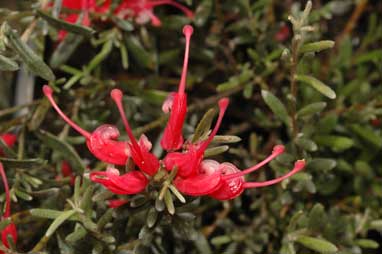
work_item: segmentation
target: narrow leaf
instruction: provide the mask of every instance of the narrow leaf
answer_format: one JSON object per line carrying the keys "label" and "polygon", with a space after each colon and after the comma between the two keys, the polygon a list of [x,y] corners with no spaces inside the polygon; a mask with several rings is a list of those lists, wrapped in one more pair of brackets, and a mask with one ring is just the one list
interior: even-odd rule
{"label": "narrow leaf", "polygon": [[375,131],[369,127],[358,125],[360,124],[352,124],[350,127],[351,130],[357,135],[365,141],[379,148],[381,148],[382,146],[382,137],[373,132]]}
{"label": "narrow leaf", "polygon": [[39,139],[48,146],[59,153],[69,162],[72,167],[74,171],[81,175],[85,171],[85,167],[81,159],[75,150],[71,145],[48,132],[41,130],[39,130],[36,134]]}
{"label": "narrow leaf", "polygon": [[45,234],[46,237],[50,237],[56,230],[57,228],[73,215],[77,212],[74,210],[68,210],[70,211],[65,211],[60,214],[52,223],[47,230]]}
{"label": "narrow leaf", "polygon": [[331,48],[334,46],[335,42],[330,40],[324,40],[320,41],[311,43],[304,44],[299,50],[299,53],[315,52],[319,52],[323,50]]}
{"label": "narrow leaf", "polygon": [[338,251],[337,247],[333,244],[330,242],[326,240],[312,237],[306,236],[301,236],[295,241],[297,242],[312,250],[316,251],[320,253],[334,253]]}
{"label": "narrow leaf", "polygon": [[198,141],[205,136],[208,132],[210,128],[215,114],[216,114],[216,110],[212,108],[213,109],[209,109],[204,115],[200,121],[197,126],[194,134],[192,139],[192,143],[194,143]]}
{"label": "narrow leaf", "polygon": [[327,105],[327,103],[325,102],[317,102],[308,105],[304,107],[297,112],[297,117],[301,118],[302,117],[308,117],[321,112]]}
{"label": "narrow leaf", "polygon": [[37,10],[37,14],[51,25],[56,28],[61,30],[61,29],[71,33],[82,35],[87,37],[91,37],[95,32],[94,30],[89,27],[82,26],[80,25],[67,22],[61,19],[55,18],[52,16],[40,10]]}
{"label": "narrow leaf", "polygon": [[379,243],[370,239],[358,239],[357,241],[356,239],[356,244],[362,248],[375,249],[377,249],[379,247]]}
{"label": "narrow leaf", "polygon": [[354,145],[354,141],[350,138],[342,136],[328,135],[321,135],[314,137],[314,139],[319,145],[326,146],[330,147],[333,151],[342,151],[350,148]]}
{"label": "narrow leaf", "polygon": [[39,158],[31,159],[25,159],[21,160],[8,158],[0,158],[0,162],[4,164],[5,167],[10,168],[30,169],[39,168],[43,166],[44,166],[46,161]]}
{"label": "narrow leaf", "polygon": [[[55,219],[64,213],[65,212],[49,209],[35,208],[35,209],[28,210],[32,216],[43,218],[51,219]],[[71,218],[70,220],[75,220],[75,218]]]}
{"label": "narrow leaf", "polygon": [[276,116],[281,120],[287,125],[289,125],[289,122],[288,113],[285,106],[284,105],[278,98],[268,91],[262,89],[261,94],[265,102]]}
{"label": "narrow leaf", "polygon": [[323,171],[328,171],[336,167],[337,163],[336,164],[336,160],[330,159],[320,158],[316,158],[312,160],[307,164],[307,168]]}
{"label": "narrow leaf", "polygon": [[229,146],[228,145],[225,145],[221,146],[209,148],[205,151],[204,156],[205,157],[209,157],[217,155],[225,152],[229,150]]}
{"label": "narrow leaf", "polygon": [[331,99],[335,99],[336,98],[336,94],[330,87],[326,85],[321,81],[311,76],[305,75],[295,75],[296,80],[303,82],[304,82],[310,85],[319,92],[327,97]]}
{"label": "narrow leaf", "polygon": [[0,55],[0,70],[3,71],[15,71],[19,69],[18,63],[13,60],[9,58],[2,55]]}
{"label": "narrow leaf", "polygon": [[51,57],[49,62],[52,68],[57,68],[63,64],[65,64],[68,59],[69,59],[80,44],[83,41],[84,37],[79,35],[73,34],[68,34],[59,44],[53,53]]}
{"label": "narrow leaf", "polygon": [[3,23],[3,27],[2,28],[4,33],[8,39],[11,47],[15,50],[31,72],[39,76],[48,81],[55,80],[55,76],[52,71],[36,53],[24,42],[21,39],[17,32],[12,29],[7,23]]}

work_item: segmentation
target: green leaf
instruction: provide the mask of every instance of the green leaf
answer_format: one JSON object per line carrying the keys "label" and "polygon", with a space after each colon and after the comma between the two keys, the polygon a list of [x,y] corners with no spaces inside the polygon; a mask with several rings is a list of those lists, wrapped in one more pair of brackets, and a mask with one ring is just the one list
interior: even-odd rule
{"label": "green leaf", "polygon": [[[63,211],[60,211],[49,209],[36,208],[29,210],[29,211],[32,216],[43,218],[51,219],[55,219],[64,213]],[[77,220],[74,217],[69,220]]]}
{"label": "green leaf", "polygon": [[3,71],[15,71],[19,69],[18,63],[13,60],[9,58],[2,55],[0,55],[0,70]]}
{"label": "green leaf", "polygon": [[285,106],[284,105],[278,98],[268,91],[262,89],[261,94],[265,102],[276,116],[281,120],[287,125],[289,125],[289,120],[288,113]]}
{"label": "green leaf", "polygon": [[318,144],[322,146],[327,146],[331,148],[332,148],[333,151],[341,151],[346,150],[350,148],[354,145],[354,141],[350,138],[342,136],[328,135],[318,135],[320,136],[315,136],[314,139],[317,143]]}
{"label": "green leaf", "polygon": [[168,191],[167,190],[164,196],[164,202],[166,206],[167,210],[170,213],[168,214],[174,215],[175,213],[175,209],[172,196],[170,192]]}
{"label": "green leaf", "polygon": [[327,171],[331,170],[336,167],[337,163],[336,164],[336,160],[332,159],[318,158],[316,158],[312,160],[307,164],[307,168],[309,168],[321,171]]}
{"label": "green leaf", "polygon": [[310,249],[316,251],[320,253],[335,253],[339,250],[338,249],[335,245],[330,242],[326,240],[312,237],[306,236],[301,236],[297,238],[296,242],[297,242]]}
{"label": "green leaf", "polygon": [[52,71],[36,53],[24,42],[22,41],[17,32],[12,29],[7,23],[3,23],[2,28],[5,35],[8,39],[9,43],[13,50],[15,50],[31,72],[37,75],[46,80],[50,81],[55,80],[55,76]]}
{"label": "green leaf", "polygon": [[372,50],[355,58],[354,62],[355,64],[359,64],[367,62],[373,62],[378,63],[379,60],[379,63],[382,59],[382,49],[375,49],[377,50]]}
{"label": "green leaf", "polygon": [[74,34],[67,34],[67,35],[59,44],[53,53],[51,57],[49,62],[52,68],[57,68],[66,63],[69,58],[71,57],[74,52],[84,39],[84,38],[85,37]]}
{"label": "green leaf", "polygon": [[128,36],[123,37],[125,38],[126,46],[131,56],[135,59],[138,64],[149,69],[153,69],[155,64],[154,63],[153,58],[143,47],[139,41],[136,37]]}
{"label": "green leaf", "polygon": [[72,167],[74,171],[81,175],[82,175],[86,168],[85,167],[81,159],[75,150],[71,145],[48,132],[41,130],[39,130],[36,134],[39,139],[48,146],[52,149],[60,153],[63,158],[69,162]]}
{"label": "green leaf", "polygon": [[377,249],[379,247],[379,243],[373,240],[367,239],[357,239],[355,242],[356,244],[362,248],[375,249]]}
{"label": "green leaf", "polygon": [[229,243],[233,241],[231,237],[228,235],[221,235],[223,236],[218,236],[214,237],[211,239],[211,243],[216,246],[217,246]]}
{"label": "green leaf", "polygon": [[111,53],[113,46],[113,41],[111,40],[109,40],[105,42],[101,50],[89,63],[86,67],[85,71],[89,72],[99,65],[103,60],[107,58],[107,56]]}
{"label": "green leaf", "polygon": [[204,152],[204,157],[209,157],[217,155],[225,152],[229,150],[229,146],[227,145],[222,145],[224,146],[219,146],[206,149],[205,154]]}
{"label": "green leaf", "polygon": [[216,110],[212,108],[213,109],[209,109],[204,115],[198,124],[195,130],[195,132],[192,139],[192,143],[194,143],[198,141],[205,136],[208,132],[210,128],[214,117],[216,113]]}
{"label": "green leaf", "polygon": [[335,99],[336,98],[336,94],[330,87],[326,85],[321,81],[311,76],[305,75],[295,75],[295,79],[299,81],[304,82],[310,85],[319,92],[327,97],[331,99]]}
{"label": "green leaf", "polygon": [[148,208],[146,219],[146,224],[148,228],[152,228],[155,224],[157,221],[158,217],[158,213],[155,208],[150,208],[149,210]]}
{"label": "green leaf", "polygon": [[378,220],[375,220],[371,221],[369,227],[370,229],[374,229],[377,230],[382,231],[382,219]]}
{"label": "green leaf", "polygon": [[316,151],[318,148],[316,143],[309,139],[301,137],[300,137],[296,139],[296,144],[303,149],[307,150],[308,151]]}
{"label": "green leaf", "polygon": [[74,210],[68,210],[70,211],[65,211],[60,214],[52,223],[47,230],[45,234],[45,236],[49,238],[57,229],[57,228],[67,220],[73,215],[77,212]]}
{"label": "green leaf", "polygon": [[216,135],[213,139],[212,143],[227,143],[231,144],[232,143],[236,143],[241,141],[241,138],[237,136],[233,135]]}
{"label": "green leaf", "polygon": [[313,115],[321,112],[327,105],[327,103],[325,102],[317,102],[308,105],[304,107],[297,112],[297,117],[301,118],[302,117],[309,117]]}
{"label": "green leaf", "polygon": [[299,52],[300,53],[315,52],[319,52],[323,50],[331,48],[334,46],[335,42],[330,40],[324,40],[320,41],[311,43],[304,44],[304,45],[300,47]]}
{"label": "green leaf", "polygon": [[9,168],[13,168],[28,169],[28,170],[32,169],[39,168],[45,165],[46,161],[39,158],[29,159],[21,159],[23,160],[8,158],[0,158],[0,162],[4,164],[4,167]]}
{"label": "green leaf", "polygon": [[160,90],[152,89],[145,89],[141,95],[143,100],[148,101],[146,102],[152,103],[157,105],[161,105],[166,98],[168,94],[169,93]]}
{"label": "green leaf", "polygon": [[47,98],[44,98],[38,106],[34,112],[31,119],[28,123],[28,126],[29,130],[33,131],[39,128],[42,122],[44,121],[46,114],[50,108],[50,104]]}
{"label": "green leaf", "polygon": [[209,17],[212,9],[212,0],[203,0],[198,6],[196,9],[195,14],[194,23],[195,21],[196,26],[202,26],[205,24]]}
{"label": "green leaf", "polygon": [[80,25],[67,22],[61,19],[55,18],[52,16],[40,10],[37,10],[37,14],[46,21],[52,26],[60,30],[64,30],[68,32],[81,35],[87,37],[91,37],[95,32],[94,30],[89,27],[82,26]]}
{"label": "green leaf", "polygon": [[127,32],[130,32],[134,30],[134,25],[130,22],[128,20],[122,19],[116,16],[117,15],[112,15],[111,19],[118,27]]}
{"label": "green leaf", "polygon": [[382,137],[373,132],[375,131],[369,127],[358,125],[360,124],[352,124],[350,127],[351,130],[357,135],[365,141],[379,148],[381,148],[382,146]]}

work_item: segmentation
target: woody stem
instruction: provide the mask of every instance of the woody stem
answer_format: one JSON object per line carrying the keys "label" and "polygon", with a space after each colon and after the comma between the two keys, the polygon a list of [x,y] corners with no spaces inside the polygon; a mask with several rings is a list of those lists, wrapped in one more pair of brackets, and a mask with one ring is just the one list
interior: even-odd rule
{"label": "woody stem", "polygon": [[10,215],[10,203],[11,205],[10,194],[9,187],[6,175],[4,171],[4,169],[2,163],[0,163],[0,174],[4,185],[5,193],[5,211],[3,217],[9,217]]}

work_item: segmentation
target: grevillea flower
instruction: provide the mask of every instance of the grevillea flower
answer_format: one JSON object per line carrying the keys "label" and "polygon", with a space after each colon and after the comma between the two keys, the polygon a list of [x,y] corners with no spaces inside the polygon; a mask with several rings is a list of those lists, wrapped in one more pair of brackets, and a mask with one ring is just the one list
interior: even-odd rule
{"label": "grevillea flower", "polygon": [[208,139],[198,144],[188,144],[188,150],[184,152],[172,152],[168,153],[164,160],[165,165],[167,170],[171,170],[177,167],[178,171],[178,175],[182,177],[188,177],[197,174],[197,171],[203,158],[204,153],[208,146],[210,144],[217,133],[230,100],[224,98],[219,101],[219,106],[220,110],[217,122],[213,130],[209,136]]}
{"label": "grevillea flower", "polygon": [[[280,145],[275,146],[271,155],[261,162],[245,170],[241,171],[233,164],[226,162],[220,164],[216,161],[212,160],[204,160],[201,164],[197,175],[187,178],[182,178],[180,177],[176,178],[174,183],[178,190],[186,194],[193,196],[209,195],[209,196],[219,200],[226,200],[235,198],[241,194],[245,189],[263,187],[278,183],[302,170],[305,166],[305,160],[300,160],[296,162],[293,169],[286,174],[278,178],[269,181],[261,182],[246,182],[244,176],[257,170],[284,152],[284,147]],[[214,181],[209,181],[213,175]],[[199,188],[193,187],[194,186],[199,186]]]}
{"label": "grevillea flower", "polygon": [[[90,180],[99,183],[115,194],[135,194],[145,190],[151,179],[162,179],[163,172],[155,178],[160,167],[172,172],[164,177],[165,181],[172,181],[173,185],[182,193],[192,196],[202,196],[206,195],[219,200],[225,200],[232,199],[240,195],[245,189],[262,187],[275,184],[297,173],[305,167],[305,160],[296,161],[294,168],[286,174],[273,180],[261,182],[246,182],[244,176],[259,169],[284,152],[284,146],[280,145],[275,146],[271,155],[256,165],[242,171],[232,164],[227,162],[221,164],[212,160],[203,160],[205,152],[217,133],[229,103],[229,98],[223,98],[219,100],[219,114],[213,129],[207,139],[193,143],[184,142],[182,131],[187,109],[187,100],[185,91],[190,42],[193,29],[190,25],[186,25],[183,30],[186,40],[186,47],[181,78],[179,85],[178,92],[170,94],[163,104],[162,108],[164,112],[171,113],[161,141],[161,147],[169,152],[161,162],[150,152],[151,144],[146,136],[142,135],[139,141],[136,140],[126,117],[122,103],[123,93],[117,89],[111,90],[111,97],[116,104],[130,141],[117,141],[119,134],[118,130],[113,125],[103,125],[99,127],[92,133],[88,133],[73,122],[61,111],[53,99],[51,89],[45,85],[43,89],[45,94],[53,106],[63,119],[87,139],[88,148],[95,156],[101,160],[112,164],[125,165],[129,156],[139,169],[120,175],[119,170],[111,166],[105,171],[90,172]],[[125,200],[112,202],[108,204],[112,207],[117,207],[128,202]],[[184,151],[176,151],[182,148]]]}
{"label": "grevillea flower", "polygon": [[[164,5],[171,5],[177,8],[186,14],[190,18],[192,19],[194,15],[189,9],[173,0],[123,0],[112,13],[123,19],[130,18],[134,18],[138,24],[144,24],[151,20],[152,25],[157,26],[161,25],[160,19],[153,13],[153,9],[157,6]],[[70,23],[77,23],[81,17],[81,25],[86,26],[90,26],[91,22],[89,15],[89,13],[104,14],[110,10],[111,6],[111,0],[95,1],[97,0],[63,0],[62,5],[66,9],[75,11],[77,13],[61,14],[61,18]],[[58,37],[60,41],[66,36],[67,32],[63,30],[61,30]],[[82,17],[79,15],[81,11]]]}
{"label": "grevillea flower", "polygon": [[[54,100],[53,95],[53,90],[49,86],[45,85],[43,88],[43,92],[57,112],[69,125],[86,138],[88,148],[93,155],[99,159],[105,162],[118,165],[125,165],[130,155],[130,147],[128,141],[118,141],[117,139],[120,134],[118,130],[115,126],[107,124],[101,125],[94,131],[90,133],[83,129],[66,116],[58,106]],[[138,142],[138,146],[142,147],[142,150],[148,150],[151,148],[151,144],[143,134]]]}
{"label": "grevillea flower", "polygon": [[187,110],[187,96],[185,92],[186,82],[188,63],[189,54],[190,40],[193,30],[192,26],[187,25],[182,29],[186,39],[186,45],[183,66],[179,87],[177,93],[171,93],[164,103],[162,108],[165,113],[171,111],[168,123],[165,128],[161,143],[162,148],[166,150],[176,150],[180,149],[183,144],[182,130]]}
{"label": "grevillea flower", "polygon": [[[3,216],[2,214],[2,219],[5,219],[10,217],[11,210],[10,205],[11,207],[11,201],[9,187],[6,175],[4,171],[3,165],[0,162],[0,173],[3,183],[5,191],[5,210]],[[11,222],[11,223],[4,228],[1,232],[1,238],[2,242],[5,247],[9,248],[10,246],[8,239],[8,237],[11,237],[14,243],[16,244],[18,236],[17,237],[17,232],[15,224]],[[0,251],[0,254],[2,254],[5,252]]]}
{"label": "grevillea flower", "polygon": [[162,5],[172,5],[180,10],[185,13],[185,15],[192,19],[194,15],[189,9],[173,0],[123,0],[121,4],[115,9],[115,14],[122,18],[128,18],[133,17],[138,24],[142,24],[146,23],[151,20],[152,26],[161,26],[161,21],[153,12],[154,7]]}
{"label": "grevillea flower", "polygon": [[[17,139],[17,136],[14,134],[10,133],[7,133],[0,135],[0,137],[3,141],[8,147],[13,147],[13,146],[15,143]],[[4,156],[4,152],[0,147],[0,156]]]}

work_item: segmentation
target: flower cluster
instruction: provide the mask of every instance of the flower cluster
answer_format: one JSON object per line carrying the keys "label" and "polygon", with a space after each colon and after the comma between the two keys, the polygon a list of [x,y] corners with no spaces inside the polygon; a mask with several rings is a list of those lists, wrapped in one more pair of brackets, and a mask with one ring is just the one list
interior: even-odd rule
{"label": "flower cluster", "polygon": [[222,163],[212,160],[203,160],[205,152],[217,133],[229,103],[229,98],[219,99],[219,115],[214,127],[207,139],[193,143],[184,140],[182,132],[187,110],[187,96],[185,92],[190,43],[190,39],[194,29],[187,24],[183,29],[186,40],[186,46],[182,73],[177,93],[171,93],[164,103],[162,108],[164,112],[169,113],[169,119],[164,131],[160,144],[167,154],[161,161],[150,151],[152,144],[144,134],[136,141],[125,113],[122,103],[123,93],[117,89],[111,90],[111,96],[119,111],[130,141],[118,141],[119,131],[114,125],[102,125],[91,133],[84,130],[67,117],[60,109],[53,98],[53,90],[48,86],[44,86],[43,91],[57,112],[65,121],[86,138],[87,145],[92,154],[100,160],[110,164],[125,165],[130,157],[139,170],[134,170],[121,175],[118,169],[110,165],[106,171],[90,172],[90,179],[95,182],[100,183],[115,194],[135,194],[143,191],[161,170],[171,172],[167,175],[174,175],[172,183],[181,193],[191,196],[202,196],[206,195],[219,200],[225,200],[232,199],[240,195],[245,189],[261,187],[275,184],[300,171],[306,165],[304,160],[297,161],[293,169],[285,175],[269,181],[261,182],[246,182],[244,176],[257,170],[284,152],[284,147],[280,145],[275,146],[271,155],[256,165],[242,171],[232,164],[226,162]]}
{"label": "flower cluster", "polygon": [[[114,10],[112,14],[124,19],[134,18],[138,24],[143,24],[148,22],[151,20],[152,25],[157,26],[161,25],[160,19],[154,14],[153,10],[156,6],[165,5],[170,5],[175,7],[184,12],[187,17],[193,18],[194,14],[189,9],[173,0],[123,0]],[[85,26],[90,26],[91,22],[89,17],[89,13],[102,15],[107,13],[111,8],[112,0],[95,1],[97,0],[63,0],[62,5],[65,8],[74,12],[75,13],[62,14],[61,18],[70,23],[76,23],[80,20],[81,24]],[[60,31],[59,39],[63,39],[66,33],[65,31]],[[79,12],[83,13],[81,18]]]}
{"label": "flower cluster", "polygon": [[[2,219],[6,219],[10,217],[11,211],[10,204],[11,206],[11,201],[9,187],[7,179],[2,163],[0,163],[0,175],[2,179],[5,191],[5,205],[4,212],[1,218]],[[1,240],[4,246],[8,248],[10,247],[9,239],[12,239],[13,243],[16,244],[18,236],[17,237],[17,232],[15,224],[11,222],[11,223],[6,226],[1,232]],[[0,251],[0,254],[1,254],[5,253],[2,251]]]}

